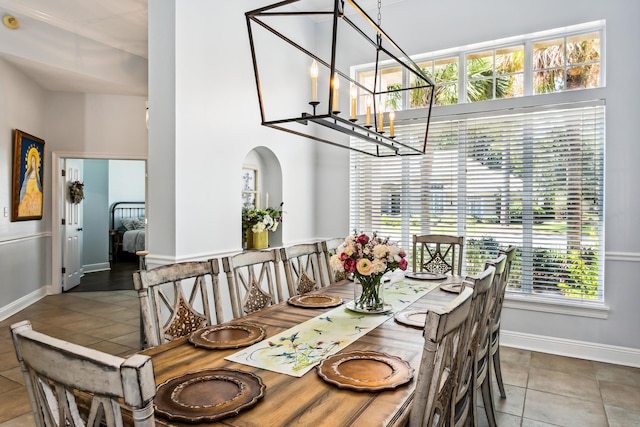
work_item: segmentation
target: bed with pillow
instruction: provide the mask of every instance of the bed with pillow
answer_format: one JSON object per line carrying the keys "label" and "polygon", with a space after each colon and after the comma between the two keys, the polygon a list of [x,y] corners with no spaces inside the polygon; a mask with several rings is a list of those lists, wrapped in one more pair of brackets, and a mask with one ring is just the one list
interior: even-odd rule
{"label": "bed with pillow", "polygon": [[117,260],[119,253],[125,252],[134,254],[138,251],[145,250],[145,238],[146,214],[144,202],[115,202],[110,209],[110,233],[112,237],[111,246],[112,261]]}

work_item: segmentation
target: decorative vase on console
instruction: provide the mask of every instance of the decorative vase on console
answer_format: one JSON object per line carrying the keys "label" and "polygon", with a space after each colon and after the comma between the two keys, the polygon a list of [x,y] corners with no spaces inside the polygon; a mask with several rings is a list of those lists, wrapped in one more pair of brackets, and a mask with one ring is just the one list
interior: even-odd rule
{"label": "decorative vase on console", "polygon": [[391,308],[384,304],[384,286],[382,278],[385,273],[397,269],[406,270],[408,264],[406,260],[406,252],[395,243],[387,238],[383,239],[373,233],[371,237],[363,233],[359,235],[355,232],[353,236],[348,236],[345,240],[336,250],[336,254],[332,255],[330,262],[334,271],[352,273],[354,278],[354,301],[346,306],[355,311],[367,313],[382,313]]}
{"label": "decorative vase on console", "polygon": [[246,246],[246,250],[260,249],[264,249],[268,247],[268,233],[276,231],[283,218],[283,213],[282,209],[283,203],[277,208],[253,209],[243,209],[242,216],[242,226],[244,231]]}

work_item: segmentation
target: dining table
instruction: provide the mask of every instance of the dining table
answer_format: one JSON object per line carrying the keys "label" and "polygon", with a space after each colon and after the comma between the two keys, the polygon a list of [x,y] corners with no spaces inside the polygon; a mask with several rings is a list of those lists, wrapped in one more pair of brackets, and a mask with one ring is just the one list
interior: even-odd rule
{"label": "dining table", "polygon": [[[409,416],[424,343],[423,328],[399,322],[394,315],[387,314],[383,322],[352,342],[339,352],[351,352],[358,351],[382,353],[405,360],[412,370],[412,380],[387,390],[377,390],[342,388],[323,379],[318,373],[318,365],[301,376],[297,377],[228,360],[230,356],[242,349],[238,348],[226,348],[214,349],[197,346],[186,336],[140,352],[152,358],[156,383],[160,385],[174,378],[207,370],[223,369],[250,374],[259,378],[264,387],[263,394],[257,402],[235,414],[214,421],[193,419],[189,422],[173,419],[169,419],[156,411],[156,424],[160,426],[315,426],[397,426],[405,424]],[[330,307],[310,308],[282,302],[225,323],[225,325],[259,325],[264,332],[264,338],[268,343],[269,338],[334,309]],[[434,280],[432,290],[402,310],[423,310],[442,306],[456,297],[455,293],[442,291],[440,284],[461,283],[460,277],[447,275],[447,279]],[[353,299],[353,282],[345,280],[317,290],[312,293],[338,297],[345,303]]]}

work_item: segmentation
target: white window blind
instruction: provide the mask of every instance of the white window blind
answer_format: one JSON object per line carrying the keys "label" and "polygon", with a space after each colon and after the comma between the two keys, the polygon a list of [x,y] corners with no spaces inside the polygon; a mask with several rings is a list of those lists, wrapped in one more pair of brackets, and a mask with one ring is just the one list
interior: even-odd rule
{"label": "white window blind", "polygon": [[[511,244],[519,247],[513,267],[509,290],[526,294],[542,294],[554,297],[601,301],[603,297],[603,196],[604,102],[596,101],[588,104],[558,106],[541,109],[518,109],[477,117],[458,116],[453,120],[432,120],[429,132],[427,154],[423,156],[376,158],[357,153],[351,153],[351,229],[374,231],[399,241],[410,254],[412,235],[431,234],[465,235],[465,274],[478,274],[486,261],[498,255],[498,250]],[[396,125],[397,133],[413,133],[414,127]]]}

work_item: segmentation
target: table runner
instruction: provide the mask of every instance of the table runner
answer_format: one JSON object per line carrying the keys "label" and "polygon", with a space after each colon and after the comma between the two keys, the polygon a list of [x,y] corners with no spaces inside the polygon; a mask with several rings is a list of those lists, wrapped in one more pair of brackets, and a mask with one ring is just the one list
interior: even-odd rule
{"label": "table runner", "polygon": [[386,321],[396,312],[403,309],[437,287],[442,281],[420,282],[404,279],[394,282],[385,284],[385,303],[392,304],[392,310],[384,314],[366,314],[350,311],[344,304],[328,312],[323,313],[298,325],[226,357],[227,360],[298,377],[302,376],[325,358],[336,353]]}

